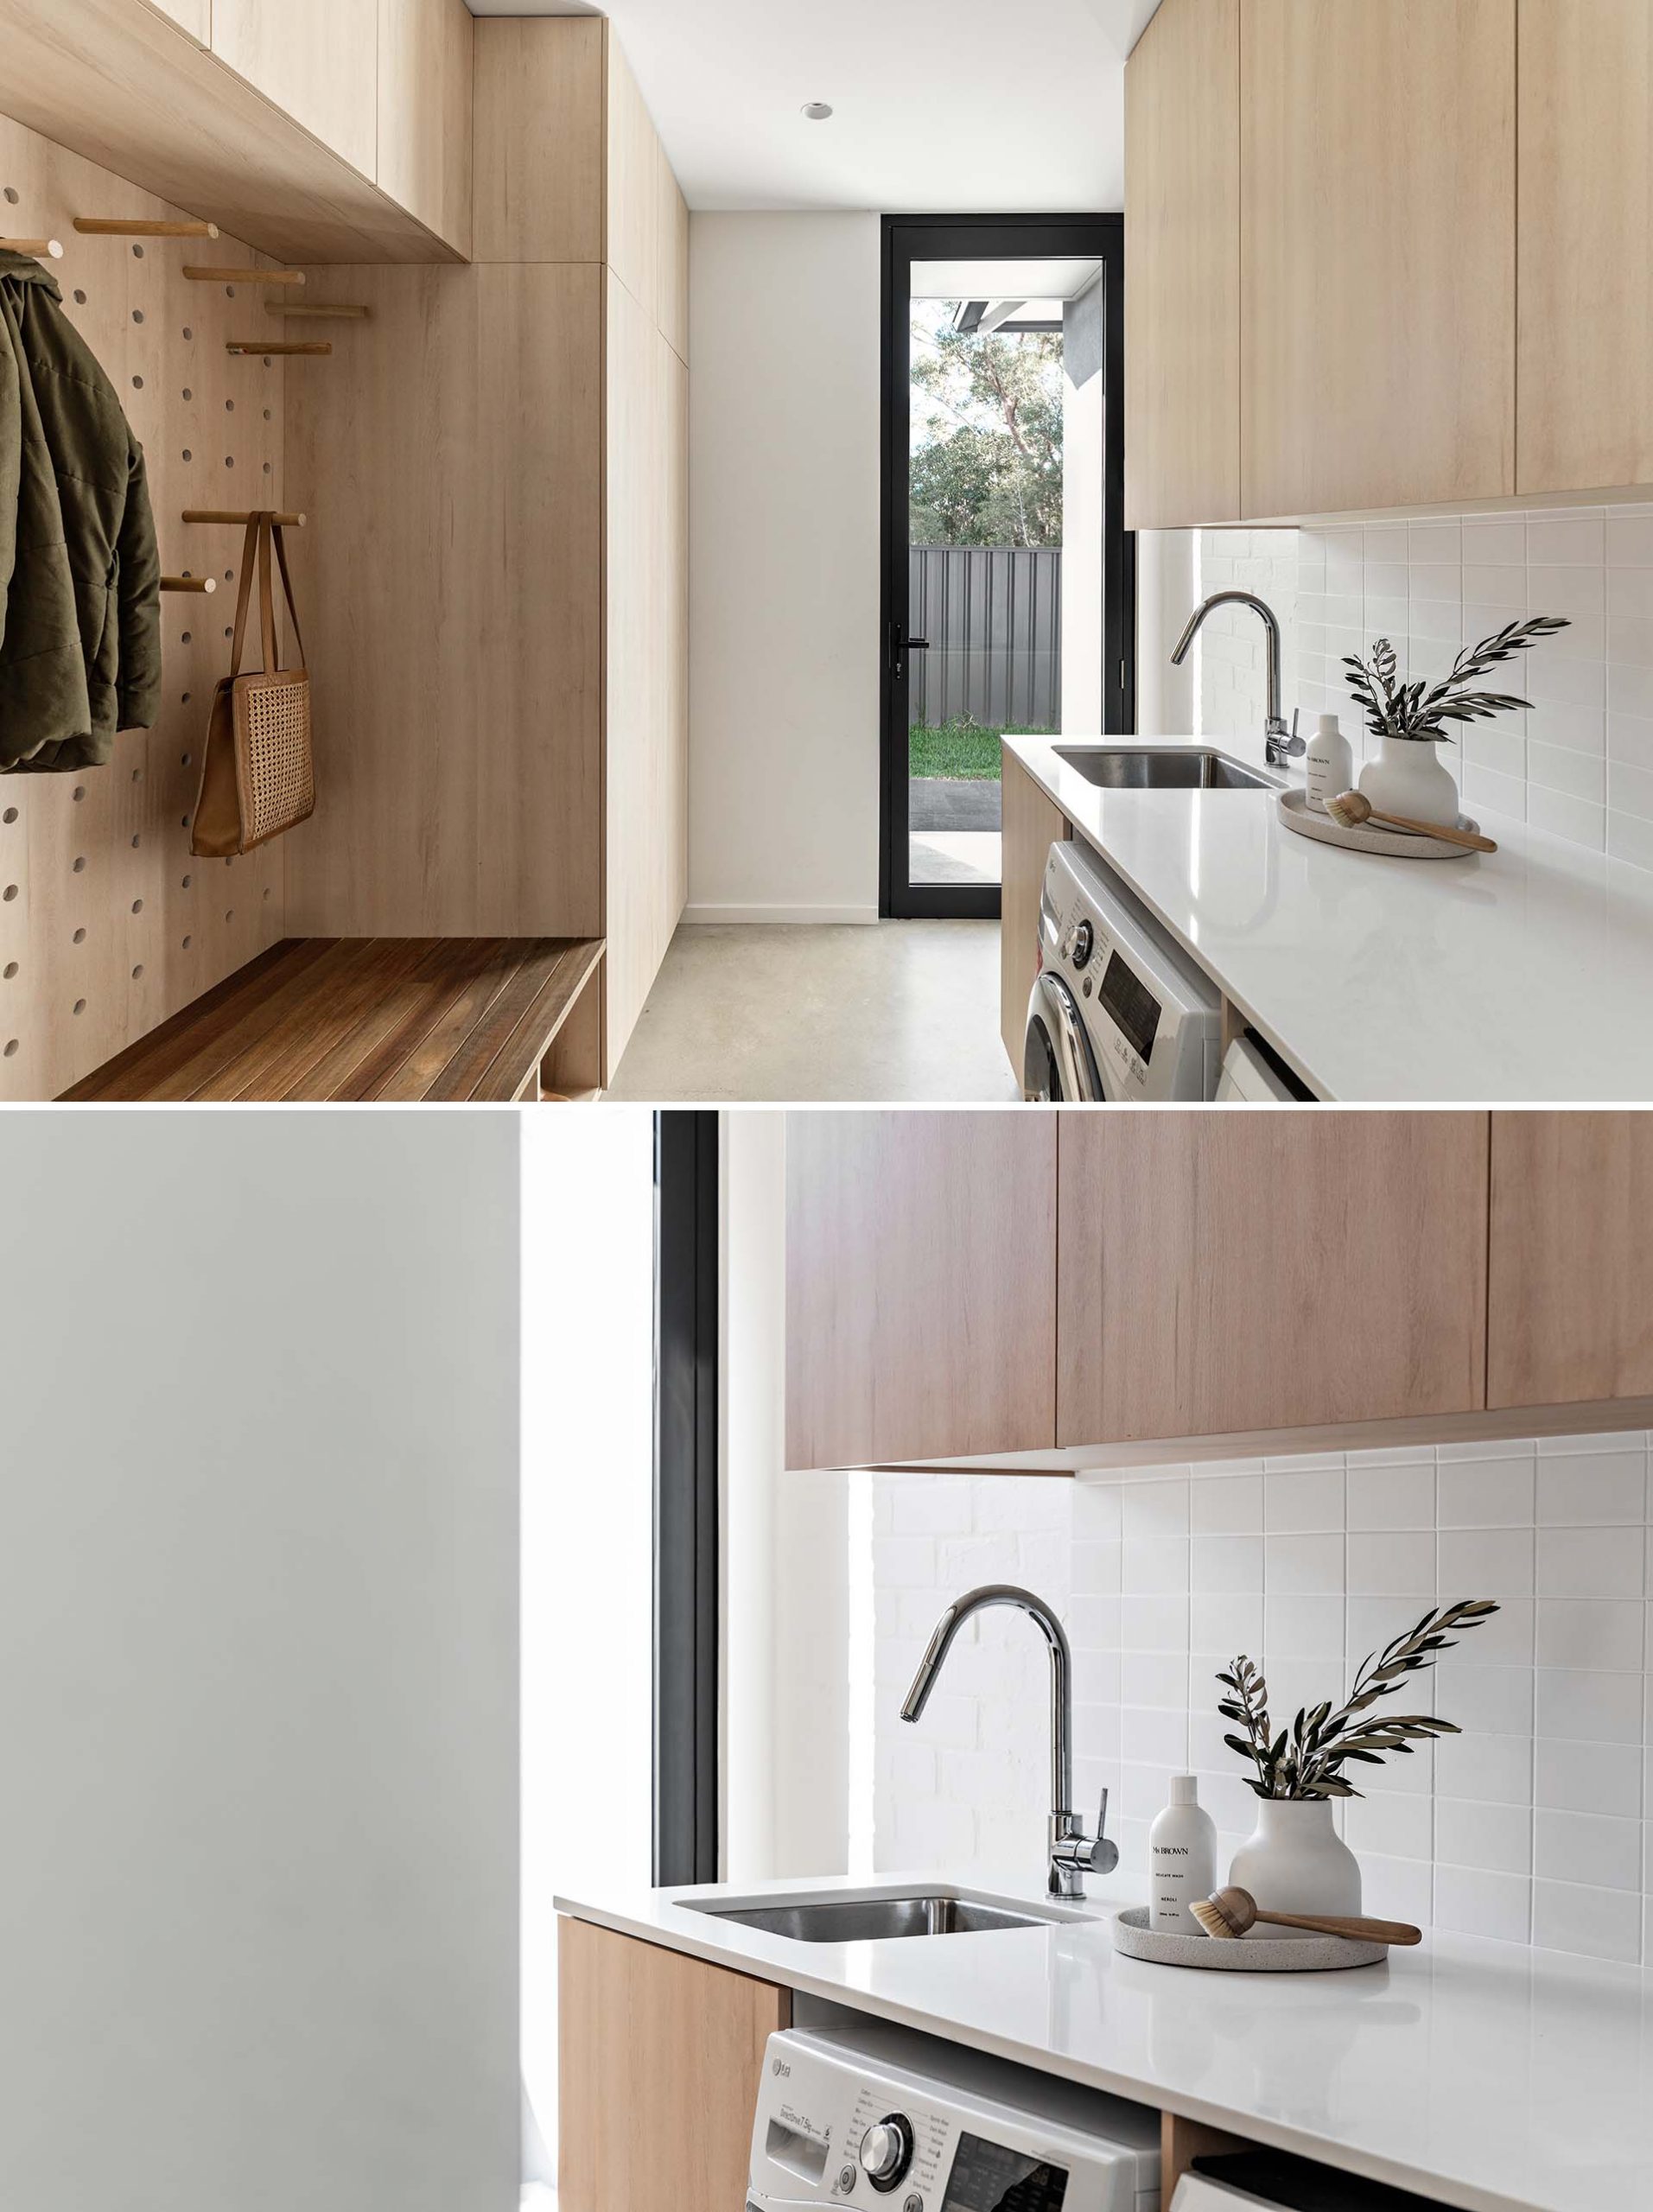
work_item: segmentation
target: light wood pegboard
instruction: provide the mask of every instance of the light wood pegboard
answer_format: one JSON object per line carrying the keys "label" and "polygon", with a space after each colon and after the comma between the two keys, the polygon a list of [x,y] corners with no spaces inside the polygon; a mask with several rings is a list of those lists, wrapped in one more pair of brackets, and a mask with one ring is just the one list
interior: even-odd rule
{"label": "light wood pegboard", "polygon": [[[285,928],[283,840],[238,861],[199,861],[189,855],[189,829],[213,688],[227,666],[242,534],[237,527],[184,525],[184,507],[282,507],[284,365],[226,355],[226,340],[280,331],[264,308],[262,289],[187,281],[181,271],[190,265],[269,265],[240,241],[81,237],[72,227],[75,214],[175,220],[188,215],[6,118],[0,118],[0,234],[60,238],[65,257],[51,264],[67,311],[109,374],[146,456],[163,570],[216,576],[217,594],[162,595],[163,707],[155,730],[120,735],[110,766],[67,774],[0,774],[0,1100],[51,1098],[281,938]],[[327,361],[295,363],[292,376],[326,376]],[[259,664],[256,633],[247,663]]]}

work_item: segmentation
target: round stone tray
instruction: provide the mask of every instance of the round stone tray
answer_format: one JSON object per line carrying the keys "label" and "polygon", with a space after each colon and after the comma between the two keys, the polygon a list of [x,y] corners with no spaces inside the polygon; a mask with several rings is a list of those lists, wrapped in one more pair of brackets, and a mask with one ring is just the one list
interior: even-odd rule
{"label": "round stone tray", "polygon": [[1243,1938],[1231,1940],[1152,1931],[1148,1924],[1148,1907],[1122,1910],[1112,1922],[1115,1948],[1125,1955],[1156,1963],[1205,1969],[1249,1972],[1295,1972],[1345,1969],[1382,1962],[1387,1955],[1387,1945],[1337,1936],[1267,1936],[1256,1930]]}
{"label": "round stone tray", "polygon": [[[1278,793],[1277,806],[1280,819],[1290,830],[1311,839],[1357,850],[1411,859],[1459,859],[1474,856],[1472,850],[1426,835],[1390,830],[1369,822],[1351,829],[1342,827],[1328,816],[1309,809],[1305,791],[1295,788]],[[1461,830],[1479,834],[1479,823],[1460,812],[1456,824]]]}

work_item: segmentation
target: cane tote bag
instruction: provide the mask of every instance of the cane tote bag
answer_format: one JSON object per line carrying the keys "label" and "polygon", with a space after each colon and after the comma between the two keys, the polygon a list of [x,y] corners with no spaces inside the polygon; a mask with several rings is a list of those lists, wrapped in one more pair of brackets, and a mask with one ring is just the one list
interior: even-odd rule
{"label": "cane tote bag", "polygon": [[[268,512],[251,516],[245,538],[229,675],[219,682],[213,703],[192,835],[192,852],[200,857],[239,855],[303,821],[315,810],[315,789],[310,684],[281,527]],[[272,543],[281,577],[298,664],[292,669],[282,668],[274,612],[271,571]],[[243,675],[241,666],[255,556],[257,565],[263,669]]]}

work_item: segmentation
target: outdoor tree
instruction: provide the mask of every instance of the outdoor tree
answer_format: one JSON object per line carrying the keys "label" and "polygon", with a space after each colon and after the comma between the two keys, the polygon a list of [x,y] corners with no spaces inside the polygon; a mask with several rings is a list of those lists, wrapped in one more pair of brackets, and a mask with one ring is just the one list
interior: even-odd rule
{"label": "outdoor tree", "polygon": [[932,302],[925,302],[913,315],[910,542],[915,544],[1049,547],[1062,543],[1063,391],[1061,335],[1056,332],[980,335],[957,332]]}

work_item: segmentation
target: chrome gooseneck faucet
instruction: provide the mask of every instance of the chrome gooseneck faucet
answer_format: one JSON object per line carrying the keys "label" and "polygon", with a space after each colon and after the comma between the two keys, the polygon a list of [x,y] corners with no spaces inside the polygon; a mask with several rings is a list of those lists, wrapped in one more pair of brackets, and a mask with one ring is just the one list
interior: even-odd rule
{"label": "chrome gooseneck faucet", "polygon": [[950,1647],[965,1621],[987,1608],[1003,1605],[1020,1611],[1032,1618],[1046,1639],[1051,1654],[1052,1747],[1052,1808],[1048,1827],[1049,1851],[1048,1895],[1067,1898],[1083,1897],[1084,1872],[1109,1872],[1117,1865],[1117,1846],[1104,1835],[1108,1792],[1103,1791],[1096,1836],[1086,1837],[1080,1817],[1071,1809],[1071,1658],[1065,1630],[1051,1608],[1033,1592],[1014,1586],[989,1585],[970,1591],[952,1602],[940,1617],[900,1712],[903,1721],[916,1722],[925,1707]]}
{"label": "chrome gooseneck faucet", "polygon": [[1267,716],[1265,725],[1265,760],[1270,766],[1285,766],[1292,758],[1306,752],[1306,741],[1296,733],[1296,715],[1289,729],[1283,720],[1281,689],[1281,636],[1278,620],[1267,603],[1256,595],[1241,589],[1224,589],[1207,597],[1193,612],[1171,657],[1173,665],[1181,666],[1204,621],[1217,607],[1230,604],[1247,606],[1257,613],[1264,625],[1266,646]]}

